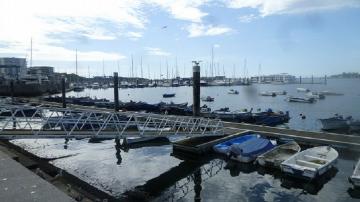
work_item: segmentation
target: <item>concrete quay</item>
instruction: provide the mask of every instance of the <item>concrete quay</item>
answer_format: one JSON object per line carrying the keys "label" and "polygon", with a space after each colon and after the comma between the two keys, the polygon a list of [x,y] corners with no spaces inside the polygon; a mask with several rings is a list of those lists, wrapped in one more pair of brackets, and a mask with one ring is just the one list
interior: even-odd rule
{"label": "concrete quay", "polygon": [[56,202],[73,202],[74,200],[51,184],[29,170],[6,154],[0,150],[0,201],[5,202],[43,202],[47,201]]}

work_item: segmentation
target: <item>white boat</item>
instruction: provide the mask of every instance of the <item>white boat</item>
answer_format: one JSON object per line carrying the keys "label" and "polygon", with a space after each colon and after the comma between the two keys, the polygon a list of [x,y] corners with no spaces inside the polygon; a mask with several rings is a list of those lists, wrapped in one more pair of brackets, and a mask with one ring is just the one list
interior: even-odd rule
{"label": "white boat", "polygon": [[306,88],[297,88],[297,91],[300,92],[310,92],[310,90]]}
{"label": "white boat", "polygon": [[325,97],[326,96],[320,93],[313,92],[309,92],[307,93],[306,93],[305,97],[309,98],[320,99],[324,99]]}
{"label": "white boat", "polygon": [[291,176],[302,178],[313,179],[324,174],[327,171],[333,167],[338,157],[338,152],[330,146],[318,146],[320,147],[315,147],[305,150],[294,155],[288,159],[283,162],[280,166],[282,171],[286,174],[293,175]]}
{"label": "white boat", "polygon": [[350,131],[360,131],[360,120],[350,120],[348,124],[350,129]]}
{"label": "white boat", "polygon": [[359,159],[354,169],[353,173],[349,178],[350,183],[354,185],[356,187],[360,187],[360,161]]}
{"label": "white boat", "polygon": [[96,82],[91,85],[92,89],[99,89],[100,87],[99,83]]}
{"label": "white boat", "polygon": [[239,92],[238,91],[234,89],[230,89],[228,92],[228,94],[239,94]]}
{"label": "white boat", "polygon": [[280,168],[280,164],[291,157],[292,156],[299,152],[300,152],[301,149],[299,145],[294,141],[290,141],[290,142],[280,145],[265,153],[259,156],[256,161],[260,164],[258,165],[264,166]]}
{"label": "white boat", "polygon": [[348,123],[348,119],[344,119],[342,116],[336,115],[334,117],[323,119],[319,119],[322,125],[322,129],[325,130],[329,130],[344,129],[349,127]]}
{"label": "white boat", "polygon": [[304,97],[306,98],[298,97],[291,97],[291,96],[286,99],[288,102],[293,102],[308,103],[314,103],[315,101],[315,99],[314,98],[310,98]]}
{"label": "white boat", "polygon": [[210,96],[205,96],[207,97],[203,97],[200,99],[204,102],[213,102],[214,100],[214,98]]}

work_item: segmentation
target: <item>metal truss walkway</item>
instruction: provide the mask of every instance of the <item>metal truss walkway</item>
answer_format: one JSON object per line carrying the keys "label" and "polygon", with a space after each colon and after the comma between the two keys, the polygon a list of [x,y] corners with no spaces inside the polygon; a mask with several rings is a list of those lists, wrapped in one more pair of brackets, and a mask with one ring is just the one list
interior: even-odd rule
{"label": "metal truss walkway", "polygon": [[92,108],[86,109],[78,109],[51,107],[16,105],[0,104],[0,139],[51,138],[116,138],[139,137],[154,137],[174,135],[181,135],[190,137],[199,136],[224,135],[222,120],[214,119],[207,119],[198,117],[182,116],[176,116],[130,112],[110,112]]}

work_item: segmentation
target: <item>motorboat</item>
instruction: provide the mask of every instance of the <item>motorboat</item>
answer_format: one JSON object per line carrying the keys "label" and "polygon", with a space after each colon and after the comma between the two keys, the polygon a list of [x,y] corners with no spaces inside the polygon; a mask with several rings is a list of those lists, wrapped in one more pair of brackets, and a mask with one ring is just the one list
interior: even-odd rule
{"label": "motorboat", "polygon": [[283,90],[284,91],[271,91],[271,92],[276,94],[277,95],[287,95],[287,91]]}
{"label": "motorboat", "polygon": [[343,116],[335,114],[335,116],[330,118],[320,119],[318,120],[320,121],[322,125],[322,129],[325,130],[332,130],[341,129],[345,129],[349,127],[348,122],[351,118],[350,117],[346,118],[343,118]]}
{"label": "motorboat", "polygon": [[257,135],[255,134],[247,134],[239,137],[236,137],[218,144],[217,144],[213,146],[213,150],[218,153],[223,154],[228,156],[230,153],[230,147],[234,144],[240,144],[244,142],[249,141],[249,140],[257,138]]}
{"label": "motorboat", "polygon": [[228,92],[228,94],[239,94],[239,92],[238,91],[234,89],[230,89]]}
{"label": "motorboat", "polygon": [[286,174],[296,177],[309,179],[313,179],[324,174],[327,171],[333,167],[338,157],[338,152],[330,146],[318,146],[320,147],[315,147],[305,150],[294,155],[288,159],[283,162],[280,166],[282,171]]}
{"label": "motorboat", "polygon": [[96,82],[92,84],[91,87],[93,89],[99,89],[100,87],[99,83],[97,82]]}
{"label": "motorboat", "polygon": [[356,187],[360,187],[360,159],[359,159],[355,167],[354,168],[353,174],[349,177],[349,182],[355,186]]}
{"label": "motorboat", "polygon": [[300,97],[293,97],[291,96],[286,99],[288,102],[292,102],[307,103],[314,103],[316,100],[314,98],[310,98],[304,97],[306,98]]}
{"label": "motorboat", "polygon": [[268,139],[257,136],[254,138],[248,140],[241,143],[231,145],[230,148],[230,152],[229,157],[234,160],[244,163],[248,163],[254,161],[257,157],[266,152],[274,148],[276,146]]}
{"label": "motorboat", "polygon": [[166,98],[175,97],[175,93],[165,93],[164,95],[163,93],[163,98]]}
{"label": "motorboat", "polygon": [[299,145],[294,141],[290,141],[290,142],[280,145],[265,153],[257,157],[256,161],[259,165],[267,167],[271,167],[280,168],[280,164],[291,157],[292,156],[299,152],[300,152],[301,149]]}
{"label": "motorboat", "polygon": [[214,100],[214,98],[210,96],[205,96],[207,97],[202,97],[201,100],[205,102],[213,102]]}
{"label": "motorboat", "polygon": [[325,99],[325,95],[321,94],[323,93],[313,92],[310,92],[306,93],[305,97],[308,98],[321,99]]}
{"label": "motorboat", "polygon": [[277,94],[275,92],[265,91],[266,92],[261,92],[260,95],[263,96],[270,96],[275,97]]}
{"label": "motorboat", "polygon": [[74,85],[73,83],[73,91],[78,92],[80,92],[84,90],[85,89],[85,85],[84,87],[83,85],[79,83],[75,83]]}
{"label": "motorboat", "polygon": [[310,90],[306,88],[297,88],[297,91],[300,92],[310,92]]}

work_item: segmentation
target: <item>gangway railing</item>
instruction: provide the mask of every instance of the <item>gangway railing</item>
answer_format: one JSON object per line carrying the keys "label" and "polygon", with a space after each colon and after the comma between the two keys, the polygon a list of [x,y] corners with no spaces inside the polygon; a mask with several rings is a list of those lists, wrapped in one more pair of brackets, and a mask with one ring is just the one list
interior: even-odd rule
{"label": "gangway railing", "polygon": [[195,136],[224,135],[222,120],[217,119],[210,119],[197,117],[165,115],[133,112],[115,112],[103,111],[96,109],[78,109],[41,106],[16,105],[0,104],[0,138],[5,139],[34,138],[72,138],[76,137],[81,138],[115,138],[138,137],[161,136],[178,135]]}

